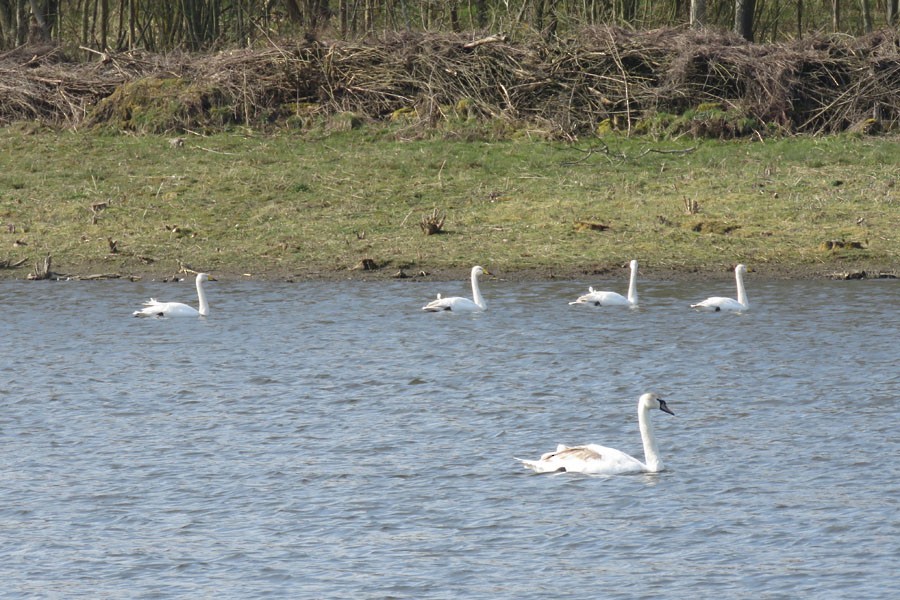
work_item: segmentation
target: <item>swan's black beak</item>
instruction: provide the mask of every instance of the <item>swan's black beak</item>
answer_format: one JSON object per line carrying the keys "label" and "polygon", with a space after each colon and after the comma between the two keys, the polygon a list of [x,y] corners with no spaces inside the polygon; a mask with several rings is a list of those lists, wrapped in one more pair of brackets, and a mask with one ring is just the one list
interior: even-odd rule
{"label": "swan's black beak", "polygon": [[674,416],[675,413],[670,409],[668,407],[665,401],[661,399],[658,399],[659,405],[660,410]]}

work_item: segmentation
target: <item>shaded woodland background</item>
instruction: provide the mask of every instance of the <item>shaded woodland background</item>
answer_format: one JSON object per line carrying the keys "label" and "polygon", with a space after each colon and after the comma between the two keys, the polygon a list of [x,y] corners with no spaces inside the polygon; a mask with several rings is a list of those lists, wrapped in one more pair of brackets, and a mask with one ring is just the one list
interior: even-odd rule
{"label": "shaded woodland background", "polygon": [[0,0],[0,50],[42,41],[65,46],[117,51],[140,49],[158,53],[179,49],[192,51],[251,45],[260,39],[307,34],[345,39],[412,31],[439,32],[488,31],[514,37],[523,32],[535,32],[547,39],[589,27],[610,25],[637,30],[691,26],[734,31],[750,41],[769,42],[788,40],[825,32],[858,36],[898,24],[898,0]]}
{"label": "shaded woodland background", "polygon": [[367,120],[388,123],[406,137],[437,131],[447,135],[507,137],[520,133],[566,139],[612,132],[666,136],[730,137],[853,131],[869,134],[900,129],[900,37],[896,26],[896,0],[738,1],[448,0],[237,0],[0,0],[0,124],[28,121],[63,127],[101,127],[119,131],[152,132],[213,131],[228,127],[353,128]]}

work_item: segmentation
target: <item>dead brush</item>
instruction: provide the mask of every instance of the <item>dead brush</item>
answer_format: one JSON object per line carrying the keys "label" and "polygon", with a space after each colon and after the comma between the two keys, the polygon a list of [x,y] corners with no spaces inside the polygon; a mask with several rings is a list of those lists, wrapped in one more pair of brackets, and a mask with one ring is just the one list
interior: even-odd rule
{"label": "dead brush", "polygon": [[700,211],[700,205],[698,201],[694,199],[683,198],[683,205],[685,213],[689,215],[697,215]]}
{"label": "dead brush", "polygon": [[443,228],[446,215],[434,208],[430,214],[423,216],[420,222],[420,227],[425,235],[431,235],[443,233]]}

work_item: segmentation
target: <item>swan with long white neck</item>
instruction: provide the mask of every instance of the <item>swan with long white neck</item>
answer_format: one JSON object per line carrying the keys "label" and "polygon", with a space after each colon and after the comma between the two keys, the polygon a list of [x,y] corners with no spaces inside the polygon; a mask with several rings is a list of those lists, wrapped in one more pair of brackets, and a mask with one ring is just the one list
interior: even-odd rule
{"label": "swan with long white neck", "polygon": [[717,312],[722,311],[729,311],[736,312],[747,311],[750,307],[744,285],[743,276],[747,271],[747,267],[742,264],[738,264],[735,268],[735,275],[737,291],[737,300],[725,297],[711,297],[699,303],[691,305],[691,308]]}
{"label": "swan with long white neck", "polygon": [[595,444],[570,447],[560,444],[555,451],[543,454],[538,460],[517,459],[526,467],[538,473],[573,472],[596,475],[616,475],[634,473],[655,473],[663,469],[650,417],[650,411],[656,409],[674,415],[664,400],[654,393],[645,393],[638,399],[638,418],[645,458],[643,462],[619,450]]}
{"label": "swan with long white neck", "polygon": [[423,307],[422,310],[430,312],[452,311],[453,312],[478,312],[486,310],[487,307],[479,287],[478,277],[483,274],[490,274],[490,272],[480,266],[474,266],[471,271],[471,284],[473,296],[472,300],[462,297],[454,297],[442,298],[440,294],[437,295],[437,299],[432,301]]}
{"label": "swan with long white neck", "polygon": [[176,302],[160,302],[153,298],[144,303],[144,308],[133,313],[135,317],[188,317],[207,316],[209,312],[209,305],[206,296],[203,284],[208,281],[215,281],[215,278],[205,273],[199,273],[196,278],[196,288],[198,296],[199,310],[185,304]]}
{"label": "swan with long white neck", "polygon": [[607,291],[595,291],[593,287],[589,287],[589,293],[581,296],[576,300],[569,303],[570,305],[581,304],[587,304],[597,306],[618,306],[635,307],[638,303],[638,299],[636,287],[636,281],[638,268],[638,264],[636,260],[630,260],[630,267],[631,270],[627,297],[615,292]]}

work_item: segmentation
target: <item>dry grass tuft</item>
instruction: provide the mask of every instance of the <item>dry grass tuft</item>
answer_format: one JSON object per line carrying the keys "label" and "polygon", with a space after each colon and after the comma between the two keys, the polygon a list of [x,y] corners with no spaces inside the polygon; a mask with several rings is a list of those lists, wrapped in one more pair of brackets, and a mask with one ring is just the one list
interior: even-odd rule
{"label": "dry grass tuft", "polygon": [[423,216],[420,222],[420,227],[425,235],[433,235],[443,233],[443,228],[445,221],[445,214],[439,212],[437,208],[434,208],[430,214]]}

